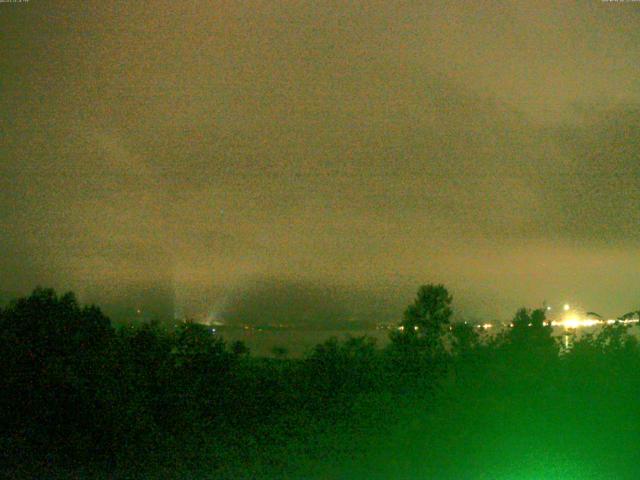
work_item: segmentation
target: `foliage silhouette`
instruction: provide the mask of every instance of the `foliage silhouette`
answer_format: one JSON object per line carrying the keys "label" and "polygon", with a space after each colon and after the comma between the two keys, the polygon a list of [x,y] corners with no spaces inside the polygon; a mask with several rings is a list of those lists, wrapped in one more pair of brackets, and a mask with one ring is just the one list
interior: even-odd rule
{"label": "foliage silhouette", "polygon": [[408,306],[404,313],[403,319],[398,330],[391,332],[391,342],[400,349],[411,350],[419,349],[432,356],[437,356],[444,352],[443,337],[449,324],[452,313],[451,305],[452,297],[443,285],[428,284],[420,287],[413,303]]}
{"label": "foliage silhouette", "polygon": [[[368,336],[326,339],[302,359],[279,354],[272,357],[253,357],[243,343],[228,344],[208,326],[186,321],[170,328],[158,322],[114,328],[96,306],[81,307],[73,294],[57,295],[53,290],[40,288],[0,310],[0,455],[2,475],[9,478],[413,478],[513,478],[523,474],[552,478],[555,464],[581,478],[635,478],[634,449],[640,439],[640,407],[636,404],[640,385],[640,348],[630,325],[615,323],[575,337],[572,348],[561,352],[543,310],[519,309],[514,316],[513,326],[491,336],[468,324],[450,323],[452,297],[442,285],[421,286],[387,346],[381,348]],[[554,463],[533,461],[532,450]]]}

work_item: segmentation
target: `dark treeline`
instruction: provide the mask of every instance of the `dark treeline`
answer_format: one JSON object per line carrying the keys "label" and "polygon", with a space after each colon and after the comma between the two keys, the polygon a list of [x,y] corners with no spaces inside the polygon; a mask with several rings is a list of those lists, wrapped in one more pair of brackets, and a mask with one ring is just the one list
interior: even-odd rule
{"label": "dark treeline", "polygon": [[443,286],[429,285],[420,288],[387,346],[381,349],[368,337],[327,340],[302,359],[287,358],[284,353],[272,358],[253,357],[242,343],[227,344],[207,326],[186,322],[168,330],[159,324],[115,328],[97,307],[81,307],[72,293],[59,296],[52,290],[36,289],[29,297],[16,300],[0,311],[0,409],[2,474],[10,478],[191,478],[390,479],[637,478],[640,443],[640,348],[626,325],[612,324],[574,340],[572,348],[564,351],[545,321],[545,311],[522,309],[515,314],[513,327],[489,338],[467,324],[451,324],[452,298]]}

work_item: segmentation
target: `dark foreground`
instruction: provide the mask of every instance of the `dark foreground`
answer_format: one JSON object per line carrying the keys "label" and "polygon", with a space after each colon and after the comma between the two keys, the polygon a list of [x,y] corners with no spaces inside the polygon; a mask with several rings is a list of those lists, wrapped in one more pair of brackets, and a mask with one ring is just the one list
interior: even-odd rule
{"label": "dark foreground", "polygon": [[540,311],[519,311],[511,330],[488,340],[466,325],[449,325],[451,298],[441,286],[421,287],[415,302],[405,312],[402,332],[397,332],[383,350],[366,337],[324,342],[304,359],[252,357],[242,343],[226,344],[206,327],[188,322],[168,331],[155,324],[116,330],[97,308],[79,306],[72,294],[57,297],[53,291],[38,289],[28,298],[17,300],[1,312],[0,474],[9,478],[284,479],[637,479],[640,471],[640,347],[625,325],[609,325],[595,335],[581,337],[570,351],[561,352]]}

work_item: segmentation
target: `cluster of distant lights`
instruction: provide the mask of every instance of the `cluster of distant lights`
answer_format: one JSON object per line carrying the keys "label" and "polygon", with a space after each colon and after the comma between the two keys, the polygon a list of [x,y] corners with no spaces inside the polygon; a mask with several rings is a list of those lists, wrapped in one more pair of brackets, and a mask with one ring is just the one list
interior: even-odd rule
{"label": "cluster of distant lights", "polygon": [[[634,324],[640,322],[640,318],[612,319],[605,320],[590,318],[581,318],[575,313],[569,313],[572,307],[568,304],[564,304],[563,309],[566,313],[564,320],[555,320],[542,322],[544,326],[561,327],[561,328],[572,329],[588,327],[592,327],[600,325],[624,324]],[[491,323],[476,324],[474,328],[485,330],[490,330],[495,326]],[[400,331],[405,331],[405,326],[400,326],[396,328]],[[419,331],[418,325],[412,327],[414,331]],[[139,308],[135,312],[139,315],[143,312]],[[242,329],[249,330],[251,327],[244,325]],[[211,328],[211,333],[216,333],[216,328]],[[515,324],[511,323],[507,326],[513,328]],[[546,310],[550,311],[551,307],[547,305]],[[529,323],[528,326],[531,327],[533,323]],[[285,325],[278,325],[282,327]]]}
{"label": "cluster of distant lights", "polygon": [[[577,316],[571,316],[559,321],[552,321],[550,325],[554,326],[567,328],[571,328],[591,327],[600,325],[625,324],[634,324],[639,322],[639,319],[635,318],[629,319],[613,319],[603,320],[588,318],[580,318]],[[548,325],[548,322],[544,323]]]}
{"label": "cluster of distant lights", "polygon": [[[542,325],[570,329],[593,327],[603,325],[623,324],[621,325],[635,324],[640,322],[640,318],[612,319],[607,320],[591,318],[582,318],[576,313],[571,311],[571,306],[568,304],[564,304],[563,309],[566,313],[564,318],[560,320],[545,321]],[[489,330],[493,328],[495,324],[489,323],[475,325],[476,329]],[[405,331],[405,326],[399,326],[398,331]],[[419,330],[419,326],[413,326],[414,332]],[[511,323],[507,326],[513,328],[515,324]],[[547,305],[546,310],[550,311],[551,307]],[[528,326],[531,327],[533,324],[529,322]]]}
{"label": "cluster of distant lights", "polygon": [[[608,319],[608,320],[592,318],[582,318],[574,312],[570,313],[572,307],[568,304],[564,304],[563,309],[566,313],[564,318],[561,320],[554,320],[550,322],[545,322],[545,325],[550,325],[556,327],[561,327],[571,329],[590,327],[601,325],[624,324],[631,324],[638,323],[640,319],[636,318],[618,319]],[[547,310],[551,310],[551,307],[547,306]]]}

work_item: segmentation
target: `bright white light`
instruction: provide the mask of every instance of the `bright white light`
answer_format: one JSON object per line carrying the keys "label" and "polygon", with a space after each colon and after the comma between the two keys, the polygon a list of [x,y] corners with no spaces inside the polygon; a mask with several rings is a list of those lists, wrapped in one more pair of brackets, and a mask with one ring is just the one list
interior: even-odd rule
{"label": "bright white light", "polygon": [[577,317],[577,316],[573,315],[564,319],[562,323],[566,328],[577,328],[581,326],[583,322]]}
{"label": "bright white light", "polygon": [[565,304],[563,308],[565,310],[563,311],[568,311],[570,310],[570,306],[569,304]]}
{"label": "bright white light", "polygon": [[563,320],[559,321],[555,321],[551,322],[552,326],[562,327],[570,329],[580,328],[585,327],[592,327],[603,323],[599,320],[595,319],[583,318],[585,319],[579,317],[575,314],[571,314],[566,316]]}

